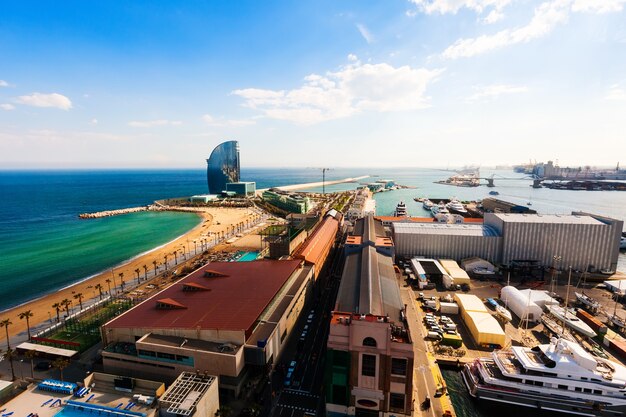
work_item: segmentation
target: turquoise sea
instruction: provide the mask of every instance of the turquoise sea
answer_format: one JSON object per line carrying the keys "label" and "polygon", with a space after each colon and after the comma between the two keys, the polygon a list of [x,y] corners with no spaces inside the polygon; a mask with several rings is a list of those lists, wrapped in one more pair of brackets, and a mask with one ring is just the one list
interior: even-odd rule
{"label": "turquoise sea", "polygon": [[[82,220],[77,217],[79,213],[145,205],[159,199],[206,193],[206,175],[203,169],[191,170],[53,171],[0,171],[0,299],[0,311],[79,281],[172,240],[195,226],[200,221],[196,215],[183,213],[139,213],[99,219]],[[400,184],[417,187],[376,194],[377,214],[390,216],[399,200],[405,200],[410,215],[427,216],[420,203],[413,202],[414,197],[448,198],[454,196],[463,199],[477,199],[486,197],[491,188],[458,188],[432,183],[453,174],[446,170],[394,168],[384,169],[332,169],[326,173],[327,180],[370,175],[364,182],[390,178]],[[626,192],[602,192],[562,191],[545,189],[533,190],[523,176],[507,171],[480,170],[482,175],[496,177],[496,189],[502,198],[524,204],[531,202],[534,209],[546,213],[568,213],[572,210],[585,210],[626,220]],[[257,181],[257,188],[321,181],[321,171],[314,169],[243,169],[242,181]],[[327,186],[326,191],[353,189],[358,183]]]}

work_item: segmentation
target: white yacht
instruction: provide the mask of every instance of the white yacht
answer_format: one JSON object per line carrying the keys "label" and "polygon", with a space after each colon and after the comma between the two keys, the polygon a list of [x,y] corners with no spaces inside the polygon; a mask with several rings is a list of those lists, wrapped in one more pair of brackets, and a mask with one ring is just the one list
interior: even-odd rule
{"label": "white yacht", "polygon": [[400,201],[397,205],[394,214],[395,217],[405,217],[407,216],[407,212],[405,203],[402,201]]}
{"label": "white yacht", "polygon": [[430,211],[434,205],[434,203],[428,199],[424,199],[422,203],[424,209]]}
{"label": "white yacht", "polygon": [[504,307],[500,305],[495,306],[497,316],[501,318],[504,322],[509,322],[513,319],[512,318],[511,312]]}
{"label": "white yacht", "polygon": [[519,346],[513,346],[508,349],[494,351],[491,358],[479,358],[465,365],[462,371],[463,380],[471,396],[481,401],[493,401],[508,404],[515,407],[520,406],[580,416],[626,416],[626,369],[623,365],[593,356],[576,343],[562,339],[552,338],[551,343],[530,348]]}
{"label": "white yacht", "polygon": [[578,302],[582,304],[589,310],[594,313],[598,312],[600,308],[600,303],[594,300],[594,299],[583,293],[580,293],[576,292],[574,293]]}
{"label": "white yacht", "polygon": [[620,332],[626,328],[626,323],[625,321],[615,314],[614,315],[609,317],[610,322],[618,328]]}
{"label": "white yacht", "polygon": [[586,323],[581,320],[572,312],[565,308],[559,306],[553,305],[547,305],[546,308],[556,319],[562,321],[564,325],[586,336],[591,337],[595,337],[597,334]]}
{"label": "white yacht", "polygon": [[455,213],[462,214],[466,214],[468,213],[464,206],[456,199],[454,197],[447,205],[446,203],[446,207],[450,212]]}
{"label": "white yacht", "polygon": [[438,213],[443,214],[449,214],[449,212],[445,205],[446,204],[440,203],[437,205],[433,205],[431,209],[431,213],[433,217],[437,217],[436,216]]}

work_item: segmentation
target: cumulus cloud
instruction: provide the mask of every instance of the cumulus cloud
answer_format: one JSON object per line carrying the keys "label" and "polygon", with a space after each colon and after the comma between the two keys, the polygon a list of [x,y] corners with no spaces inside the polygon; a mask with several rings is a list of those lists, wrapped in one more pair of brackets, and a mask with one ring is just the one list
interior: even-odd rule
{"label": "cumulus cloud", "polygon": [[10,85],[4,80],[0,80],[0,87],[7,87]]}
{"label": "cumulus cloud", "polygon": [[37,107],[50,107],[64,110],[68,110],[72,108],[72,101],[67,97],[57,93],[45,94],[36,92],[29,95],[18,96],[15,100],[16,103]]}
{"label": "cumulus cloud", "polygon": [[619,84],[613,84],[609,89],[608,93],[605,98],[608,100],[617,101],[626,101],[626,89],[622,88]]}
{"label": "cumulus cloud", "polygon": [[350,62],[354,62],[358,61],[358,57],[354,54],[350,53],[347,57]]}
{"label": "cumulus cloud", "polygon": [[208,114],[202,115],[202,120],[207,124],[211,126],[220,127],[239,127],[253,125],[256,123],[254,120],[244,119],[232,119],[216,118]]}
{"label": "cumulus cloud", "polygon": [[605,13],[618,12],[623,10],[624,4],[626,4],[626,0],[575,0],[572,6],[572,11],[577,12],[595,13],[600,14]]}
{"label": "cumulus cloud", "polygon": [[0,108],[7,111],[10,111],[15,109],[15,106],[11,104],[7,103],[2,103],[4,104],[0,104]]}
{"label": "cumulus cloud", "polygon": [[475,11],[476,13],[480,14],[489,9],[494,10],[501,10],[511,2],[511,0],[409,0],[409,2],[415,5],[418,10],[428,14],[435,14],[433,13],[445,14],[449,13],[456,14],[460,9],[464,8]]}
{"label": "cumulus cloud", "polygon": [[348,117],[363,111],[388,112],[422,109],[429,106],[425,91],[428,85],[435,81],[443,70],[416,69],[409,66],[395,67],[385,63],[363,65],[358,62],[341,68],[335,72],[328,72],[324,75],[312,74],[304,78],[304,83],[300,87],[290,90],[271,90],[252,88],[236,90],[232,93],[245,99],[243,106],[261,111],[266,117],[294,122],[300,124],[312,124],[324,121]]}
{"label": "cumulus cloud", "polygon": [[530,22],[525,26],[520,27],[516,29],[506,29],[491,35],[484,35],[474,38],[460,39],[446,49],[443,53],[443,57],[450,59],[455,59],[463,57],[470,57],[505,47],[509,45],[520,43],[526,43],[530,41],[544,36],[551,32],[553,28],[559,24],[568,21],[570,0],[556,0],[551,2],[544,2],[535,9],[534,14]]}
{"label": "cumulus cloud", "polygon": [[373,42],[373,37],[371,33],[365,25],[361,24],[357,24],[356,26],[361,35],[366,41],[369,44]]}
{"label": "cumulus cloud", "polygon": [[159,120],[139,121],[132,121],[128,123],[129,126],[137,128],[147,128],[159,126],[177,126],[183,123],[180,121],[174,121],[163,119],[157,119]]}
{"label": "cumulus cloud", "polygon": [[495,84],[497,85],[492,85],[480,87],[474,87],[478,91],[467,99],[469,101],[474,101],[488,99],[494,99],[502,95],[509,94],[513,94],[526,93],[529,89],[525,86],[501,85]]}

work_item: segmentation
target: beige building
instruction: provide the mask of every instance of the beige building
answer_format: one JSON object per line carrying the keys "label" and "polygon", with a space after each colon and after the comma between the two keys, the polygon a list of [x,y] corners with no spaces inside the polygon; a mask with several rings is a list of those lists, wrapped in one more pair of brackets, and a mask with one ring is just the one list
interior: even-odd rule
{"label": "beige building", "polygon": [[327,346],[326,383],[326,407],[328,416],[357,416],[410,415],[412,403],[413,349],[393,265],[393,242],[386,236],[381,222],[370,216],[356,221],[353,235],[349,237],[346,246],[346,260],[336,303],[331,320]]}

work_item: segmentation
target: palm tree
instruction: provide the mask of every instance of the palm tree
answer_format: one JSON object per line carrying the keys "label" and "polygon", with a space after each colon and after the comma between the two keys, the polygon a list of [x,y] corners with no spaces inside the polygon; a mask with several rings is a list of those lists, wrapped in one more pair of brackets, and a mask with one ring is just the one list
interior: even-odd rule
{"label": "palm tree", "polygon": [[164,261],[165,271],[167,271],[167,261],[168,255],[166,255],[168,254],[164,255]]}
{"label": "palm tree", "polygon": [[79,292],[73,296],[73,298],[78,300],[79,302],[80,309],[82,312],[83,307],[82,306],[82,302],[83,294]]}
{"label": "palm tree", "polygon": [[27,350],[29,351],[25,352],[25,357],[30,360],[31,366],[31,378],[34,379],[34,359],[37,355],[38,357],[38,352],[35,350]]}
{"label": "palm tree", "polygon": [[111,289],[111,281],[110,279],[106,279],[105,282],[107,283],[109,292],[109,295],[112,296]]}
{"label": "palm tree", "polygon": [[59,370],[60,372],[60,380],[63,381],[63,369],[64,369],[69,365],[69,361],[65,359],[59,357],[52,362],[52,367]]}
{"label": "palm tree", "polygon": [[157,273],[157,265],[158,263],[155,259],[152,263],[154,267],[154,274],[156,277]]}
{"label": "palm tree", "polygon": [[31,310],[26,310],[26,311],[19,313],[18,316],[20,319],[24,319],[26,320],[27,328],[28,340],[32,339],[31,338],[30,330],[30,326],[29,321],[30,317],[33,317],[33,314]]}
{"label": "palm tree", "polygon": [[61,321],[60,320],[59,314],[62,307],[62,305],[61,304],[57,302],[58,303],[53,304],[52,307],[55,308],[57,317],[57,322]]}
{"label": "palm tree", "polygon": [[143,266],[144,272],[144,279],[147,280],[147,267],[148,269],[147,265],[144,264]]}
{"label": "palm tree", "polygon": [[9,320],[11,319],[5,319],[1,321],[0,322],[0,327],[5,327],[6,333],[7,351],[10,350],[10,346],[8,328],[10,324],[11,326],[12,322]]}
{"label": "palm tree", "polygon": [[4,359],[9,361],[10,363],[11,370],[12,376],[12,381],[16,380],[14,368],[13,361],[16,355],[14,350],[13,350],[9,347],[3,356]]}
{"label": "palm tree", "polygon": [[140,280],[140,269],[138,268],[133,271],[137,274],[137,283],[139,286]]}
{"label": "palm tree", "polygon": [[173,254],[175,258],[175,265],[177,265],[177,252],[179,251],[175,250],[173,253]]}
{"label": "palm tree", "polygon": [[120,286],[122,291],[124,290],[124,280],[123,282],[124,273],[122,272],[118,274],[119,277],[121,282]]}
{"label": "palm tree", "polygon": [[66,298],[61,301],[61,305],[65,308],[67,316],[69,316],[69,308],[72,303],[70,300]]}
{"label": "palm tree", "polygon": [[102,300],[102,292],[103,286],[99,283],[94,286],[98,291],[99,293],[99,299]]}

